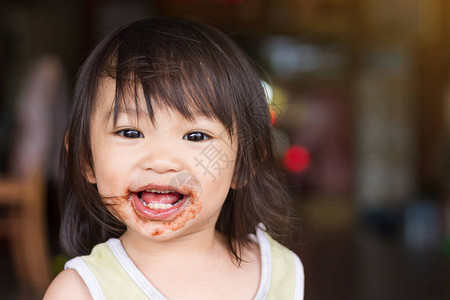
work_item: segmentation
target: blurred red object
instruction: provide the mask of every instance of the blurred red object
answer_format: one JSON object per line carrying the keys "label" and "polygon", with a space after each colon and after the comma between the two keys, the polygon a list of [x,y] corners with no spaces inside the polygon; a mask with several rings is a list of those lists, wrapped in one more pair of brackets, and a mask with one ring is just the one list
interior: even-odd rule
{"label": "blurred red object", "polygon": [[310,163],[310,155],[307,149],[301,146],[297,145],[293,146],[291,146],[286,152],[284,156],[284,164],[286,168],[290,171],[294,173],[299,173],[307,169]]}

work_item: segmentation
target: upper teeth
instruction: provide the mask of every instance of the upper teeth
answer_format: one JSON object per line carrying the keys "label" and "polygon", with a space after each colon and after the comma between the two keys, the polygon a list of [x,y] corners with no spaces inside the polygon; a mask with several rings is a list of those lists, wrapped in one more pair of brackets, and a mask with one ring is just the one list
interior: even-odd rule
{"label": "upper teeth", "polygon": [[168,190],[155,190],[151,189],[153,190],[146,190],[146,192],[159,193],[169,193],[174,191]]}

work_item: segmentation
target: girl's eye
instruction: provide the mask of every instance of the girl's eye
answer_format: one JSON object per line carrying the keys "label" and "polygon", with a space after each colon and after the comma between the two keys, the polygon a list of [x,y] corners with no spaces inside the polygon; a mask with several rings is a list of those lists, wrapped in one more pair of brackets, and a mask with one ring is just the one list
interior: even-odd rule
{"label": "girl's eye", "polygon": [[196,142],[200,142],[202,141],[209,140],[211,137],[208,135],[204,133],[200,132],[192,132],[187,134],[182,138],[185,140]]}
{"label": "girl's eye", "polygon": [[137,130],[133,129],[124,129],[117,132],[115,133],[123,137],[128,138],[133,138],[131,139],[138,138],[142,138],[144,137],[142,133]]}

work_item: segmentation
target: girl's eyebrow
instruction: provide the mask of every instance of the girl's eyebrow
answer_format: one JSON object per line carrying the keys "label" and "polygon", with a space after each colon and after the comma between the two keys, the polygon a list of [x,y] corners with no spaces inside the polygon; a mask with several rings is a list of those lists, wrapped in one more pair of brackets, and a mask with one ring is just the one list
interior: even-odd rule
{"label": "girl's eyebrow", "polygon": [[144,114],[145,116],[149,116],[148,111],[143,109],[140,107],[137,108],[137,109],[133,107],[120,107],[116,112],[114,107],[111,107],[110,109],[105,112],[104,118],[105,120],[109,120],[110,116],[115,114],[117,115],[124,114],[128,115],[132,113],[137,114]]}

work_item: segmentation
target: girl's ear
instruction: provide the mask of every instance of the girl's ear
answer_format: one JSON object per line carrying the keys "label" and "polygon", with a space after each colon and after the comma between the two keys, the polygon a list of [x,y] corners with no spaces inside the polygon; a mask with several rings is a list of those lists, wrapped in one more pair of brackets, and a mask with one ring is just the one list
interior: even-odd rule
{"label": "girl's ear", "polygon": [[235,191],[238,187],[237,183],[236,176],[233,176],[233,178],[230,186],[232,190],[233,188]]}
{"label": "girl's ear", "polygon": [[85,169],[85,173],[86,177],[91,184],[96,184],[96,179],[95,174],[90,164],[86,164]]}
{"label": "girl's ear", "polygon": [[234,172],[230,186],[231,189],[235,190],[239,188],[240,187],[239,184],[239,178],[240,176],[238,175],[238,171],[236,167],[236,165],[234,171]]}
{"label": "girl's ear", "polygon": [[235,173],[232,179],[230,187],[235,190],[243,187],[247,185],[248,181],[248,179],[243,180],[243,182],[237,177],[239,177],[236,172]]}
{"label": "girl's ear", "polygon": [[[86,177],[91,184],[96,184],[96,181],[95,174],[92,168],[89,163],[85,163],[85,167],[84,168]],[[69,151],[68,134],[66,131],[64,138],[64,145],[66,153]]]}

